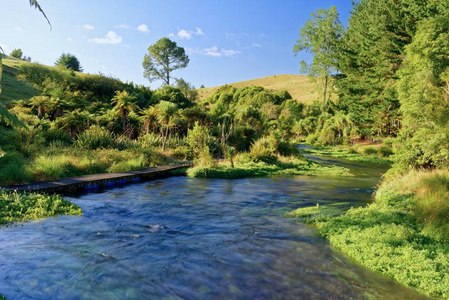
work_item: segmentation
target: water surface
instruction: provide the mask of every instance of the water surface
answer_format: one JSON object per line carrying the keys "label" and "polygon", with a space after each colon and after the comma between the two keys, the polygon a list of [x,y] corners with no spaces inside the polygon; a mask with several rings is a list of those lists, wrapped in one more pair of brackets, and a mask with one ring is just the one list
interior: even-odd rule
{"label": "water surface", "polygon": [[319,237],[313,228],[283,217],[284,213],[299,207],[320,204],[338,203],[347,208],[367,204],[381,173],[386,170],[353,163],[348,164],[357,176],[349,178],[301,176],[234,180],[202,179],[176,177],[131,185],[71,199],[83,209],[83,216],[64,216],[0,229],[0,292],[12,299],[421,299],[419,294],[391,280],[369,271],[332,249],[326,241]]}

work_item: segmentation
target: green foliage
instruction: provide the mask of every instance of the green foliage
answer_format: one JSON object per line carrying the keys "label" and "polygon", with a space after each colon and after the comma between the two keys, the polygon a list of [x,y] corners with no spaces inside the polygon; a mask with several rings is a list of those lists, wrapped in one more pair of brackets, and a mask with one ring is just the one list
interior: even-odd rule
{"label": "green foliage", "polygon": [[11,56],[15,58],[22,59],[23,53],[21,49],[15,49],[10,53],[10,57]]}
{"label": "green foliage", "polygon": [[377,155],[378,151],[373,147],[366,147],[363,149],[363,153],[366,155]]}
{"label": "green foliage", "polygon": [[149,54],[146,54],[142,63],[144,70],[144,77],[148,79],[151,82],[158,80],[162,80],[165,85],[170,85],[171,72],[178,69],[187,67],[189,59],[185,52],[184,48],[177,46],[176,42],[172,41],[166,37],[160,39],[154,44],[149,46],[148,49]]}
{"label": "green foliage", "polygon": [[187,136],[186,138],[186,142],[188,146],[193,153],[195,158],[199,158],[200,155],[209,152],[209,147],[213,144],[214,140],[210,133],[209,129],[201,125],[196,121],[193,128],[188,130]]}
{"label": "green foliage", "polygon": [[405,52],[407,59],[406,63],[400,72],[401,78],[398,84],[398,96],[401,103],[401,111],[403,115],[403,125],[400,136],[402,145],[396,159],[397,165],[404,170],[411,168],[429,168],[436,167],[443,168],[449,166],[449,146],[448,142],[449,108],[447,104],[448,99],[449,65],[447,58],[449,54],[449,7],[439,14],[421,21],[412,43],[407,47]]}
{"label": "green foliage", "polygon": [[114,147],[116,144],[114,139],[114,135],[109,131],[101,127],[97,126],[91,126],[90,128],[77,135],[76,145],[81,148],[93,150],[101,148],[107,148]]}
{"label": "green foliage", "polygon": [[184,94],[180,88],[176,88],[171,86],[163,86],[157,90],[153,93],[152,100],[154,103],[158,103],[162,101],[165,101],[170,102],[175,104],[180,108],[184,109],[185,108],[191,107],[193,104],[190,99],[186,96]]}
{"label": "green foliage", "polygon": [[136,170],[143,169],[145,166],[145,159],[144,155],[140,155],[140,156],[116,163],[107,169],[108,172],[120,172],[132,170]]}
{"label": "green foliage", "polygon": [[318,215],[314,221],[320,233],[328,239],[333,246],[341,250],[362,264],[371,269],[387,275],[402,283],[415,288],[431,296],[445,298],[449,298],[449,276],[447,270],[449,266],[448,228],[449,200],[447,196],[449,188],[449,171],[438,171],[436,172],[411,172],[403,176],[391,178],[384,181],[376,193],[376,202],[364,208],[351,209],[342,215],[335,217],[322,217],[319,212],[311,211],[311,215]]}
{"label": "green foliage", "polygon": [[[373,155],[368,155],[359,153],[355,148],[351,148],[343,147],[339,148],[335,147],[320,147],[313,149],[307,149],[301,150],[302,153],[306,153],[314,155],[335,157],[346,160],[367,163],[390,165],[393,163],[390,159],[378,153],[382,152],[379,150],[385,147],[380,147],[378,151],[373,147],[366,147],[374,150],[370,150]],[[365,150],[359,150],[363,152]]]}
{"label": "green foliage", "polygon": [[330,100],[333,85],[332,80],[332,74],[336,72],[337,68],[337,61],[338,49],[343,29],[341,22],[340,24],[338,13],[334,5],[328,10],[324,9],[320,9],[313,13],[310,18],[300,30],[300,38],[293,49],[296,54],[301,51],[306,51],[313,54],[313,63],[309,66],[303,61],[301,62],[302,68],[301,73],[307,73],[313,78],[319,80],[318,88],[324,105]]}
{"label": "green foliage", "polygon": [[0,224],[6,224],[16,222],[20,222],[39,219],[63,214],[68,215],[81,215],[81,208],[58,195],[44,195],[32,193],[23,193],[11,192],[0,190]]}
{"label": "green foliage", "polygon": [[241,157],[236,158],[233,166],[228,163],[215,164],[211,166],[196,166],[189,169],[187,173],[189,177],[210,178],[215,178],[232,179],[250,177],[277,176],[306,175],[319,175],[342,176],[350,176],[349,170],[341,167],[333,166],[325,166],[310,161],[304,158],[286,157],[282,157],[278,156],[275,163],[255,162],[249,158]]}
{"label": "green foliage", "polygon": [[30,180],[34,179],[32,175],[28,173],[27,166],[27,161],[25,157],[21,153],[8,151],[7,153],[0,157],[0,182],[1,182],[7,185],[12,184],[29,182]]}
{"label": "green foliage", "polygon": [[82,72],[83,70],[81,65],[78,59],[75,55],[68,53],[62,53],[55,63],[55,66],[59,66],[70,70],[78,72]]}
{"label": "green foliage", "polygon": [[76,174],[76,168],[71,157],[67,155],[56,155],[58,156],[50,155],[41,155],[36,158],[31,167],[33,173],[35,177],[39,179],[40,181],[56,179],[68,177]]}
{"label": "green foliage", "polygon": [[249,154],[250,158],[256,163],[260,161],[268,163],[274,163],[277,159],[276,155],[278,147],[278,141],[272,136],[267,137],[262,137],[254,142],[251,146]]}
{"label": "green foliage", "polygon": [[449,242],[449,174],[446,170],[445,172],[440,172],[432,173],[424,177],[418,184],[416,192],[416,206],[414,210],[416,213],[418,219],[424,226],[423,232],[434,238],[443,242]]}

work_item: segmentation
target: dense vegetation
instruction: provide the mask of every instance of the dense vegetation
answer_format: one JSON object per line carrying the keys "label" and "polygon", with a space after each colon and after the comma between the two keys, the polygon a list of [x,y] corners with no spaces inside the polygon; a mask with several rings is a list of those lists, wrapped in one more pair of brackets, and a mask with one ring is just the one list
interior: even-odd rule
{"label": "dense vegetation", "polygon": [[[348,26],[341,35],[331,30],[328,34],[340,37],[332,49],[335,61],[332,83],[335,87],[336,101],[323,103],[308,131],[302,131],[307,141],[321,145],[350,142],[357,138],[384,141],[384,146],[379,146],[379,156],[383,156],[381,148],[391,143],[395,151],[393,168],[387,173],[375,196],[375,203],[365,208],[352,209],[340,216],[335,217],[335,210],[325,207],[313,207],[301,208],[288,215],[308,219],[314,215],[313,221],[322,235],[328,238],[332,244],[371,269],[379,271],[435,297],[449,298],[449,279],[447,275],[449,256],[448,242],[449,206],[448,192],[449,178],[447,169],[449,165],[448,123],[449,71],[449,5],[448,1],[428,0],[424,1],[412,0],[397,1],[389,0],[362,0],[354,3]],[[335,17],[332,10],[319,10],[305,27],[311,26],[325,18]],[[324,149],[318,152],[345,157],[348,153],[338,153]],[[344,123],[341,131],[336,125]],[[302,35],[299,44],[308,36]]]}
{"label": "dense vegetation", "polygon": [[[194,160],[199,167],[222,168],[215,160],[220,159],[229,163],[233,174],[259,176],[263,174],[280,174],[279,170],[290,169],[292,174],[303,173],[341,173],[341,171],[322,168],[306,160],[296,149],[297,129],[304,117],[319,114],[319,108],[314,107],[308,108],[294,99],[285,91],[271,92],[260,87],[249,87],[239,88],[224,86],[202,101],[197,100],[197,94],[188,83],[181,79],[177,83],[178,87],[166,86],[154,91],[147,88],[100,75],[82,74],[66,68],[56,68],[5,59],[5,63],[9,66],[6,73],[13,83],[23,85],[36,94],[5,103],[9,113],[17,117],[25,126],[11,126],[5,122],[0,125],[0,143],[4,154],[0,159],[0,184],[14,184],[94,173],[122,171],[180,160]],[[261,166],[259,170],[254,169],[256,165]],[[261,163],[269,165],[268,170]]]}

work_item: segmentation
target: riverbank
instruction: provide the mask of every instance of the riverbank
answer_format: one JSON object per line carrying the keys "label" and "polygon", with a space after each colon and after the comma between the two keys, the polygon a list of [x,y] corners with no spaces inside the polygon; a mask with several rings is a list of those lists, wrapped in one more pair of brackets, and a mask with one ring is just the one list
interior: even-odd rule
{"label": "riverbank", "polygon": [[275,160],[268,162],[260,161],[256,162],[244,156],[242,156],[234,161],[233,165],[228,161],[214,162],[216,163],[206,166],[196,166],[188,170],[187,175],[191,177],[204,178],[213,178],[232,179],[252,177],[277,176],[306,175],[318,175],[341,176],[351,176],[349,169],[342,167],[330,165],[325,165],[314,162],[301,156],[287,157],[277,156]]}
{"label": "riverbank", "polygon": [[337,147],[322,147],[301,149],[302,154],[308,154],[320,156],[330,157],[334,157],[351,161],[357,162],[377,164],[386,165],[390,165],[394,162],[388,157],[393,154],[391,148],[379,145],[375,146],[359,146],[358,148],[352,147],[343,146]]}
{"label": "riverbank", "polygon": [[329,240],[332,245],[368,268],[385,274],[408,286],[413,287],[424,293],[433,297],[449,298],[449,247],[446,243],[449,239],[449,171],[426,172],[422,171],[386,179],[377,190],[374,203],[363,208],[352,209],[338,216],[334,216],[331,209],[323,207],[311,207],[301,208],[289,214],[290,217],[300,217],[304,221],[314,224],[322,236]]}
{"label": "riverbank", "polygon": [[10,224],[16,222],[21,222],[33,220],[36,220],[59,215],[81,215],[81,208],[60,196],[58,195],[50,195],[31,193],[19,193],[15,191],[8,191],[0,190],[0,225]]}

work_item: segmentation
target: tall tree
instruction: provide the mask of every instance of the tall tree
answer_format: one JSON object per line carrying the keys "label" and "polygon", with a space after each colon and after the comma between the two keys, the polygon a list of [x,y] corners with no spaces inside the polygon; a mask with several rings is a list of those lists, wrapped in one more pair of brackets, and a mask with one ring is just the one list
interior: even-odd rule
{"label": "tall tree", "polygon": [[162,80],[165,85],[170,85],[171,72],[178,69],[187,67],[189,59],[185,52],[184,48],[177,46],[177,43],[165,37],[159,40],[148,48],[149,54],[146,54],[142,63],[144,70],[144,77],[148,79],[151,82],[158,80]]}
{"label": "tall tree", "polygon": [[400,136],[403,143],[396,158],[396,166],[403,170],[410,168],[447,168],[449,164],[449,45],[449,5],[445,3],[445,7],[441,7],[441,12],[436,16],[428,18],[420,22],[412,43],[406,47],[406,61],[399,72],[400,78],[397,84],[399,98],[403,115],[403,125],[401,129]]}
{"label": "tall tree", "polygon": [[300,39],[298,39],[294,47],[294,52],[296,56],[300,51],[306,51],[313,54],[313,62],[308,66],[305,61],[301,61],[301,72],[306,73],[319,81],[319,89],[324,106],[329,101],[332,93],[332,76],[337,70],[337,62],[338,48],[343,29],[342,25],[339,20],[339,15],[334,5],[328,10],[324,9],[320,9],[312,13],[311,17],[300,30]]}
{"label": "tall tree", "polygon": [[78,59],[75,55],[68,53],[62,53],[60,57],[56,60],[55,65],[56,66],[61,66],[73,71],[82,72],[83,70],[81,65]]}

